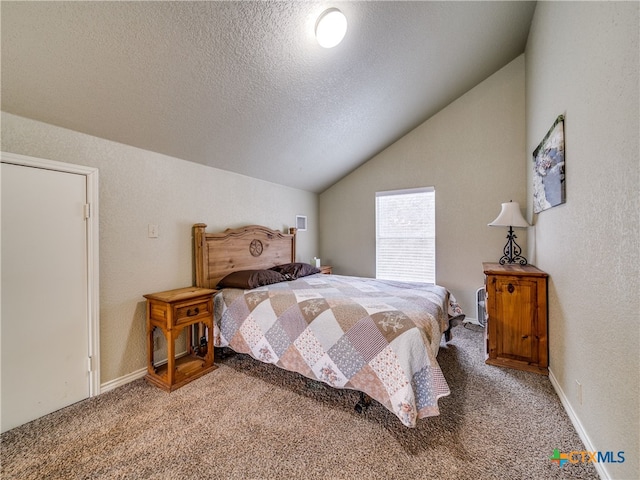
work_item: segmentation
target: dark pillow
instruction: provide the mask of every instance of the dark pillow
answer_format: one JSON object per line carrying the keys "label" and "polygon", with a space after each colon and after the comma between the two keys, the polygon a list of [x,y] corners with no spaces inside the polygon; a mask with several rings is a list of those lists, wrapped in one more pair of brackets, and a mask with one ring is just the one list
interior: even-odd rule
{"label": "dark pillow", "polygon": [[305,263],[293,262],[295,263],[291,263],[275,266],[270,269],[277,272],[278,272],[285,276],[287,280],[294,280],[298,278],[317,273],[321,273],[321,270],[309,264]]}
{"label": "dark pillow", "polygon": [[218,282],[218,287],[223,288],[234,288],[249,289],[280,282],[286,281],[286,279],[281,273],[271,270],[244,270],[230,273]]}

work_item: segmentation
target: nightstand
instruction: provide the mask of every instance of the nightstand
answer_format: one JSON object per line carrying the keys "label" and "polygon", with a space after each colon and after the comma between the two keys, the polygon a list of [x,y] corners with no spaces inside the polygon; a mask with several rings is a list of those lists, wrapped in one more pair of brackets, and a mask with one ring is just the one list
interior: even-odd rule
{"label": "nightstand", "polygon": [[322,265],[324,266],[319,267],[321,271],[320,273],[325,274],[332,274],[332,266],[326,265]]}
{"label": "nightstand", "polygon": [[508,367],[548,375],[547,298],[547,282],[548,274],[531,265],[483,263],[485,277],[486,299],[485,303],[488,316],[487,325],[485,329],[486,345],[486,364]]}
{"label": "nightstand", "polygon": [[[146,319],[148,362],[146,380],[167,391],[172,391],[197,378],[217,368],[214,364],[213,333],[213,295],[218,291],[195,287],[188,287],[179,289],[144,295],[147,300]],[[166,341],[167,360],[155,362],[154,357],[155,348],[154,333],[157,329],[162,333]],[[186,345],[184,351],[176,359],[176,340],[185,328]]]}

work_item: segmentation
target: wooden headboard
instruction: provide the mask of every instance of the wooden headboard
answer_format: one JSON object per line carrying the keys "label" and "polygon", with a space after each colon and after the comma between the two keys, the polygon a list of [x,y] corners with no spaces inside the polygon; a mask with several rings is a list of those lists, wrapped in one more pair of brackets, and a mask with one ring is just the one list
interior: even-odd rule
{"label": "wooden headboard", "polygon": [[228,229],[221,233],[205,233],[206,225],[201,222],[193,226],[194,241],[195,275],[196,286],[206,288],[215,288],[221,278],[234,271],[254,269],[265,269],[278,265],[295,261],[295,244],[296,228],[290,228],[290,233],[286,234],[263,226],[254,225],[233,229]]}

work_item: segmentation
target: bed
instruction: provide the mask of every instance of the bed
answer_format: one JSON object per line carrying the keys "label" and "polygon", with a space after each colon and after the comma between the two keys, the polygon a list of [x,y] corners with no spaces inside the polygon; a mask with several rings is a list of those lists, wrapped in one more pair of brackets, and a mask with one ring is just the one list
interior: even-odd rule
{"label": "bed", "polygon": [[464,316],[446,288],[431,284],[389,281],[338,275],[324,275],[311,265],[295,261],[295,228],[286,233],[255,225],[213,233],[205,233],[206,224],[195,224],[194,228],[195,282],[199,287],[220,289],[214,298],[214,347],[225,347],[337,388],[353,389],[361,392],[363,403],[370,397],[394,413],[405,426],[414,428],[418,419],[439,414],[438,399],[451,393],[436,359],[442,336],[449,331],[451,318],[459,319]]}

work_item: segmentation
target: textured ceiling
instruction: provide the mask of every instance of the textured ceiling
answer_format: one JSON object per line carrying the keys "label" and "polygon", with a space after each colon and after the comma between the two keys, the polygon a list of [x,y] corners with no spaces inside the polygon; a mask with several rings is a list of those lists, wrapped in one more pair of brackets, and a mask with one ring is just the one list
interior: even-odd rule
{"label": "textured ceiling", "polygon": [[[2,71],[2,110],[7,112],[130,145],[305,190],[319,193],[524,52],[535,2],[313,2],[291,1],[267,2],[1,2]],[[317,16],[328,7],[339,7],[348,18],[348,31],[342,43],[331,50],[320,47],[312,36]]]}

